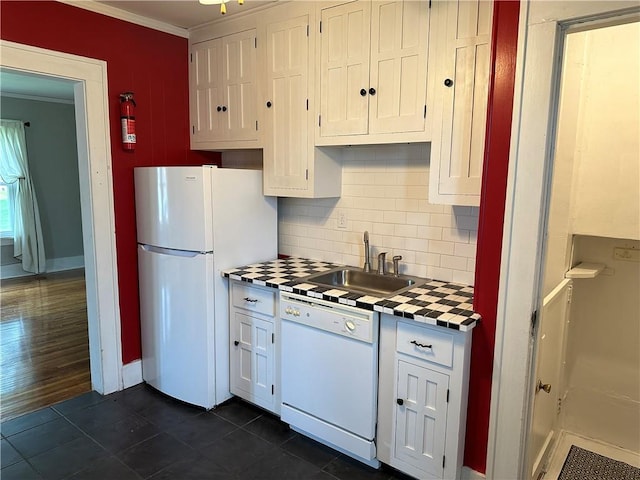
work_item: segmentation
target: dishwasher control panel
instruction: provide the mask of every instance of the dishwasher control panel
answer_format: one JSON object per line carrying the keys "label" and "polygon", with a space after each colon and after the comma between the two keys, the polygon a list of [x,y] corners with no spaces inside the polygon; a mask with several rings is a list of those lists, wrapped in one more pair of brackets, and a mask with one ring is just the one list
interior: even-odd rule
{"label": "dishwasher control panel", "polygon": [[280,319],[303,324],[307,326],[369,343],[378,343],[378,325],[379,313],[337,304],[295,294],[280,292]]}

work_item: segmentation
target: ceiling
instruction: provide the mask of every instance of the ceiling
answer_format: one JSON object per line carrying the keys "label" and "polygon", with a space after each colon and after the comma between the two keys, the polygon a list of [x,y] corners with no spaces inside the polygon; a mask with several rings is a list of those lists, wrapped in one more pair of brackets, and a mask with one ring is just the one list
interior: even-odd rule
{"label": "ceiling", "polygon": [[[229,0],[226,5],[227,11],[226,15],[221,15],[219,5],[202,5],[196,0],[116,0],[112,1],[91,1],[99,8],[105,6],[112,13],[117,13],[112,10],[117,8],[122,14],[117,14],[121,18],[127,18],[128,14],[132,14],[181,29],[187,30],[200,25],[224,18],[274,2],[279,0],[245,0],[244,5],[238,5],[237,0]],[[47,101],[54,101],[73,102],[73,82],[64,80],[15,72],[0,68],[0,94],[10,96]],[[88,4],[87,0],[81,2],[71,1],[65,2],[80,6]]]}
{"label": "ceiling", "polygon": [[245,0],[244,5],[238,5],[237,0],[230,0],[226,3],[227,13],[223,16],[220,12],[220,5],[202,5],[196,0],[114,0],[112,1],[95,1],[94,3],[102,4],[177,27],[187,29],[191,28],[258,7],[278,0]]}

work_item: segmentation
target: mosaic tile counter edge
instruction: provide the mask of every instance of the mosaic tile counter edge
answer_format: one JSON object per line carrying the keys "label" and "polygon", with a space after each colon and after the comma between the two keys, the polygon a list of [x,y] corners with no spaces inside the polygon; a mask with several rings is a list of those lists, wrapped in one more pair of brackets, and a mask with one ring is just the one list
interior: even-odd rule
{"label": "mosaic tile counter edge", "polygon": [[473,287],[461,284],[425,279],[425,283],[393,297],[385,299],[351,291],[321,286],[304,282],[305,278],[312,274],[330,270],[344,265],[295,257],[246,265],[221,271],[224,277],[315,298],[410,319],[419,322],[469,332],[480,320],[481,316],[472,310],[473,298]]}

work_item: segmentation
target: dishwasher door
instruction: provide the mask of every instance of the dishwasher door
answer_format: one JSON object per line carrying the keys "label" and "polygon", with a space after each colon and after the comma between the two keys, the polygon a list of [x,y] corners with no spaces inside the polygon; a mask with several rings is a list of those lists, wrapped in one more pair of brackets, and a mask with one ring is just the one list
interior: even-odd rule
{"label": "dishwasher door", "polygon": [[377,410],[378,334],[378,313],[369,312],[363,313],[352,308],[319,303],[314,300],[296,302],[289,293],[283,302],[281,295],[282,401],[281,418],[295,429],[372,466],[377,466],[375,441]]}

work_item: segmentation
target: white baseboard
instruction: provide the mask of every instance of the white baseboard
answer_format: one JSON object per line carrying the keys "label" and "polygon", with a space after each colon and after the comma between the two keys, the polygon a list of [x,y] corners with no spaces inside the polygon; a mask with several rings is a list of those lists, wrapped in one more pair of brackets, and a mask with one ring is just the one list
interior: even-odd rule
{"label": "white baseboard", "polygon": [[140,359],[127,364],[123,365],[122,369],[122,373],[123,389],[125,389],[139,384],[143,382],[142,373],[142,364]]}
{"label": "white baseboard", "polygon": [[461,480],[476,480],[485,479],[486,477],[485,475],[470,468],[465,466],[463,466],[461,470]]}
{"label": "white baseboard", "polygon": [[84,258],[83,254],[78,256],[57,258],[51,259],[47,259],[46,264],[46,272],[54,272],[75,269],[84,268]]}
{"label": "white baseboard", "polygon": [[[46,271],[47,273],[84,268],[84,258],[83,254],[78,256],[57,258],[46,260]],[[0,271],[0,278],[4,279],[15,278],[33,275],[33,273],[24,271],[21,263],[12,263],[14,264],[3,265]]]}

